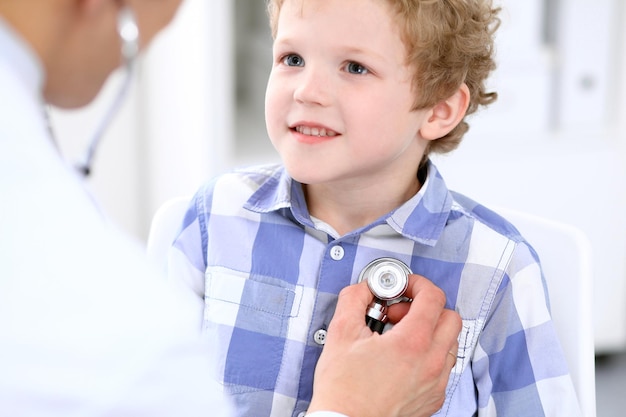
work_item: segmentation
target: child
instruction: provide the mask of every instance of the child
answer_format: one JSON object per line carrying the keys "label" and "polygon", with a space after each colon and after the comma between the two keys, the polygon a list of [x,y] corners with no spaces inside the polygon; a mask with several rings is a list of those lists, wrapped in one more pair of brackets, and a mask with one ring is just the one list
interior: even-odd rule
{"label": "child", "polygon": [[[493,67],[493,34],[498,25],[497,10],[486,0],[270,0],[268,9],[274,38],[273,65],[266,94],[266,120],[269,136],[285,165],[245,169],[216,178],[197,192],[171,256],[170,274],[186,280],[204,303],[203,326],[221,365],[216,377],[234,398],[241,416],[303,416],[311,396],[313,374],[340,289],[356,282],[363,267],[376,258],[391,257],[402,260],[416,273],[427,277],[446,292],[448,308],[457,310],[463,319],[456,365],[448,381],[447,394],[440,416],[579,416],[576,397],[549,313],[547,295],[536,253],[511,225],[497,215],[460,194],[449,191],[429,157],[430,152],[448,152],[457,146],[468,127],[464,116],[495,100],[495,94],[485,92],[484,82]],[[403,381],[380,381],[380,390],[391,390]]]}

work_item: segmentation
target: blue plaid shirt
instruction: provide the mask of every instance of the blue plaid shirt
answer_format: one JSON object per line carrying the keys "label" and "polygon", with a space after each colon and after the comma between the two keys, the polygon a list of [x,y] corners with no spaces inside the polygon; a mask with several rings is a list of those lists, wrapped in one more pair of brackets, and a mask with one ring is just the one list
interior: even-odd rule
{"label": "blue plaid shirt", "polygon": [[[219,365],[215,376],[234,399],[240,416],[297,416],[306,411],[311,397],[314,370],[341,289],[357,282],[360,271],[368,262],[381,257],[393,257],[403,261],[416,273],[425,276],[446,292],[448,308],[456,310],[463,319],[457,363],[450,376],[445,403],[437,416],[574,416],[581,414],[550,315],[546,288],[536,253],[508,222],[484,207],[459,194],[449,191],[435,166],[429,162],[427,178],[419,192],[409,201],[371,224],[340,237],[331,227],[309,215],[301,184],[290,178],[282,166],[273,165],[243,169],[218,177],[201,188],[193,200],[170,256],[169,274],[188,283],[199,300],[203,300],[203,327]],[[399,381],[381,381],[381,389],[391,390]]]}

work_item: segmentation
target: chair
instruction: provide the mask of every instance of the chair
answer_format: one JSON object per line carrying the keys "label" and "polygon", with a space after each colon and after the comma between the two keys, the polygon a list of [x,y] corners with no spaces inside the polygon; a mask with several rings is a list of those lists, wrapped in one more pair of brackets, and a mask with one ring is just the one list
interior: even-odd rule
{"label": "chair", "polygon": [[187,196],[179,196],[166,201],[156,212],[152,220],[147,241],[147,245],[146,249],[148,258],[164,272],[167,272],[167,261],[169,249],[176,237],[182,226],[184,216],[190,202],[191,198]]}
{"label": "chair", "polygon": [[[595,366],[594,339],[592,315],[592,281],[591,246],[585,234],[576,227],[507,208],[492,208],[512,223],[537,251],[545,274],[550,295],[552,316],[563,348],[584,417],[596,417],[595,394]],[[158,209],[152,221],[147,244],[147,255],[165,271],[167,267],[167,257],[168,251],[182,225],[184,215],[190,201],[190,197],[177,197],[168,201]]]}
{"label": "chair", "polygon": [[547,283],[550,298],[552,317],[565,354],[584,417],[596,417],[595,384],[595,359],[592,309],[593,297],[593,278],[591,245],[586,235],[576,227],[507,208],[492,208],[513,224],[535,249],[539,256]]}

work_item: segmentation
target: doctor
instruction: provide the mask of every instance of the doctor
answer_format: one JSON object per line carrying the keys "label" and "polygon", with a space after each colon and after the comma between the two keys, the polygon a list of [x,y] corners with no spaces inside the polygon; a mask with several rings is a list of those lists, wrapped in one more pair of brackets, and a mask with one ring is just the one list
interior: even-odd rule
{"label": "doctor", "polygon": [[[177,290],[158,277],[144,259],[143,250],[109,223],[83,186],[81,177],[62,160],[46,125],[44,102],[67,108],[84,106],[96,96],[109,74],[122,64],[134,61],[135,47],[142,49],[173,16],[181,0],[0,0],[0,416],[100,416],[227,416],[229,408],[219,390],[206,379],[207,355],[197,339],[195,312],[182,302]],[[431,414],[441,405],[449,372],[455,360],[460,320],[456,313],[443,309],[443,293],[422,277],[412,276],[408,294],[415,299],[409,308],[399,305],[388,314],[401,323],[384,335],[373,334],[365,325],[364,312],[372,297],[364,284],[350,287],[341,294],[336,315],[329,329],[328,340],[316,372],[315,391],[310,415],[390,416]],[[393,389],[380,389],[381,380],[389,381]],[[121,18],[125,30],[117,26]]]}

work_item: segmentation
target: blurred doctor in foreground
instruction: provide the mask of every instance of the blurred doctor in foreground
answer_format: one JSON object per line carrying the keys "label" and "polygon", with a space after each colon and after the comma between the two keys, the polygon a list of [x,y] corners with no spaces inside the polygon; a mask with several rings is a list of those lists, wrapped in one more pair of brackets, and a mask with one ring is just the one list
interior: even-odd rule
{"label": "blurred doctor in foreground", "polygon": [[[173,16],[181,0],[0,0],[0,416],[218,416],[229,416],[229,407],[218,388],[205,378],[209,355],[200,343],[195,311],[183,302],[178,289],[170,286],[145,262],[143,248],[128,239],[107,220],[84,187],[82,176],[62,159],[46,124],[45,103],[71,109],[86,105],[96,96],[110,73],[122,64],[131,69],[138,53]],[[347,415],[356,416],[430,415],[442,404],[446,382],[454,360],[461,320],[456,313],[443,309],[444,294],[423,277],[412,276],[408,295],[415,299],[410,308],[402,304],[388,314],[400,324],[384,335],[373,334],[365,325],[364,313],[372,298],[365,284],[349,287],[341,295],[318,368],[312,410],[311,416]],[[389,382],[393,389],[380,389],[381,379]]]}

